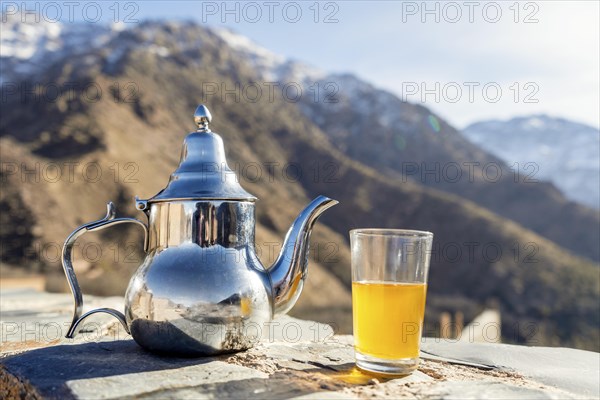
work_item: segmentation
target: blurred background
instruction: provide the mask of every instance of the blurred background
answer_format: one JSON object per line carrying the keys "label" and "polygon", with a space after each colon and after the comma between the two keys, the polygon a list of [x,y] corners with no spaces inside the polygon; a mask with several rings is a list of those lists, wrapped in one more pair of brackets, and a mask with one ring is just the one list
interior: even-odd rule
{"label": "blurred background", "polygon": [[[600,263],[599,3],[584,1],[486,2],[235,2],[186,1],[60,2],[3,2],[0,38],[1,88],[0,149],[0,270],[2,287],[28,286],[49,291],[69,291],[59,262],[63,241],[75,227],[103,216],[106,202],[115,201],[120,216],[145,217],[135,209],[134,196],[149,198],[165,186],[178,161],[183,137],[194,128],[192,113],[199,103],[207,104],[213,115],[212,128],[223,137],[230,167],[237,172],[245,189],[257,196],[257,250],[265,265],[271,265],[291,221],[310,199],[322,193],[341,202],[322,217],[313,234],[308,283],[292,315],[333,324],[340,333],[352,332],[348,230],[359,227],[413,228],[435,232],[424,335],[456,337],[473,322],[493,322],[488,329],[477,331],[484,341],[572,347],[600,351]],[[84,293],[101,295],[123,295],[131,274],[143,259],[140,232],[123,226],[82,237],[73,255]]]}

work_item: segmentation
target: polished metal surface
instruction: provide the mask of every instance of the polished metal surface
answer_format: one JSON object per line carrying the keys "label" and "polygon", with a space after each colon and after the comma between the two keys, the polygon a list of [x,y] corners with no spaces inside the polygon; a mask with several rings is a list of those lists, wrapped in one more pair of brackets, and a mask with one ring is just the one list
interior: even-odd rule
{"label": "polished metal surface", "polygon": [[[222,140],[207,127],[212,118],[207,107],[199,106],[194,117],[200,129],[185,138],[180,164],[164,190],[149,200],[135,199],[137,208],[148,216],[148,227],[138,220],[127,218],[115,219],[114,205],[109,203],[107,216],[103,219],[80,227],[67,238],[63,251],[63,266],[75,299],[74,317],[67,337],[73,337],[79,324],[84,318],[97,312],[105,312],[117,317],[138,344],[152,351],[190,355],[210,355],[247,349],[258,342],[272,317],[290,310],[300,295],[307,272],[309,238],[313,225],[322,213],[338,202],[320,195],[302,211],[288,232],[279,257],[271,268],[266,269],[257,257],[254,246],[255,214],[255,198],[241,188],[234,173],[227,167]],[[133,222],[144,227],[146,257],[130,281],[125,298],[125,313],[110,309],[97,309],[82,315],[82,296],[71,262],[71,250],[76,239],[85,232],[124,222]]]}
{"label": "polished metal surface", "polygon": [[293,307],[302,291],[304,281],[307,277],[309,241],[311,232],[314,224],[318,218],[324,211],[338,203],[339,202],[321,195],[315,199],[300,213],[287,233],[280,253],[277,259],[269,269],[273,290],[274,314],[285,314]]}
{"label": "polished metal surface", "polygon": [[257,199],[242,188],[236,175],[229,167],[227,163],[223,141],[218,134],[210,131],[208,124],[212,119],[210,112],[204,105],[200,105],[195,112],[194,119],[199,128],[196,132],[189,133],[184,141],[181,154],[180,164],[176,170],[171,176],[169,182],[165,188],[152,198],[147,201],[151,203],[162,201],[210,199],[249,200],[251,201]]}
{"label": "polished metal surface", "polygon": [[268,274],[256,256],[254,245],[254,203],[233,201],[183,201],[154,203],[150,207],[149,252],[144,262],[133,277],[126,294],[126,318],[134,338],[140,345],[154,351],[206,355],[239,350],[251,347],[259,338],[252,334],[264,328],[264,324],[272,318],[271,286]]}
{"label": "polished metal surface", "polygon": [[209,124],[212,120],[212,116],[208,108],[204,105],[199,105],[195,111],[194,116],[194,121],[198,127],[198,132],[210,132]]}
{"label": "polished metal surface", "polygon": [[124,223],[133,223],[141,226],[144,230],[144,248],[146,251],[148,244],[148,231],[146,225],[137,219],[127,218],[116,218],[116,210],[113,202],[107,203],[107,212],[105,218],[81,226],[69,235],[64,244],[62,254],[62,265],[72,293],[74,297],[74,312],[72,321],[67,333],[66,337],[70,338],[74,337],[77,327],[86,317],[95,313],[102,312],[115,316],[121,323],[129,334],[129,330],[124,315],[119,311],[107,308],[103,308],[92,310],[82,315],[83,305],[82,293],[72,264],[72,249],[77,239],[85,233],[103,229],[111,225],[116,225]]}

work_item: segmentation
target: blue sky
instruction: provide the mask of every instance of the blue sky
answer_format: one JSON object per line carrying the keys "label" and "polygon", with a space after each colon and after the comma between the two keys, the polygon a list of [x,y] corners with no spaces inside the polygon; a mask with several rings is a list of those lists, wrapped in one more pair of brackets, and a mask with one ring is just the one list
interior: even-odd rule
{"label": "blue sky", "polygon": [[[118,3],[118,19],[123,21],[129,13],[136,19],[192,19],[202,24],[228,27],[248,37],[269,50],[331,72],[352,72],[380,87],[391,91],[413,102],[422,103],[459,128],[478,120],[541,113],[573,119],[598,127],[600,123],[599,2],[595,1],[459,1],[453,2],[423,1],[337,1],[333,2],[289,1],[224,2],[220,1],[127,1]],[[104,19],[114,19],[116,9],[113,1],[102,3]],[[80,18],[82,12],[76,10],[74,15]]]}

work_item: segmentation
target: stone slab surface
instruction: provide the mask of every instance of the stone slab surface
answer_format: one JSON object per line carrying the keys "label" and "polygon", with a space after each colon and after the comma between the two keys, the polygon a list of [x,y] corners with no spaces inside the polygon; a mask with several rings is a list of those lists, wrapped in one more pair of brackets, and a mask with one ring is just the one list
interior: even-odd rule
{"label": "stone slab surface", "polygon": [[[73,340],[63,339],[71,317],[72,300],[69,294],[52,294],[23,290],[2,291],[0,306],[0,323],[2,330],[0,357],[0,398],[97,399],[137,398],[158,399],[170,398],[193,399],[257,398],[264,399],[356,399],[360,398],[455,399],[527,399],[531,398],[552,399],[581,398],[579,381],[568,384],[557,379],[547,380],[535,372],[540,363],[554,362],[559,358],[573,362],[577,370],[586,373],[595,371],[588,364],[596,359],[596,353],[576,354],[567,349],[538,349],[516,346],[460,343],[465,348],[459,348],[450,343],[437,343],[433,340],[426,340],[419,370],[409,376],[394,379],[365,373],[355,368],[352,336],[335,336],[328,325],[286,317],[277,320],[262,333],[263,339],[259,345],[247,351],[216,357],[194,358],[178,358],[155,355],[142,349],[111,319],[94,319],[90,326],[84,326],[84,333]],[[122,307],[122,299],[85,296],[85,301],[89,308],[100,306]],[[565,363],[559,372],[574,375]],[[526,354],[521,358],[508,356],[505,352]],[[600,397],[599,393],[587,392],[586,397]],[[592,385],[585,390],[595,390]]]}
{"label": "stone slab surface", "polygon": [[421,347],[424,354],[436,355],[447,360],[452,359],[486,365],[492,368],[507,371],[516,371],[522,375],[548,385],[572,392],[578,395],[586,397],[598,397],[600,392],[600,354],[594,352],[565,348],[531,347],[500,344],[452,342],[433,339],[427,339]]}

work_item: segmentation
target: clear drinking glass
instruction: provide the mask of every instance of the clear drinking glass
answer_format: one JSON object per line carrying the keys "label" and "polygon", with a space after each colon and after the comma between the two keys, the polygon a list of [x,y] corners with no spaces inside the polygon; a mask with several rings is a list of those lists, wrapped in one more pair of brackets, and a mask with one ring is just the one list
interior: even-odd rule
{"label": "clear drinking glass", "polygon": [[429,232],[410,230],[384,229],[358,229],[350,231],[351,248],[353,321],[356,364],[360,369],[386,374],[409,374],[417,368],[425,307],[428,274],[433,234]]}

